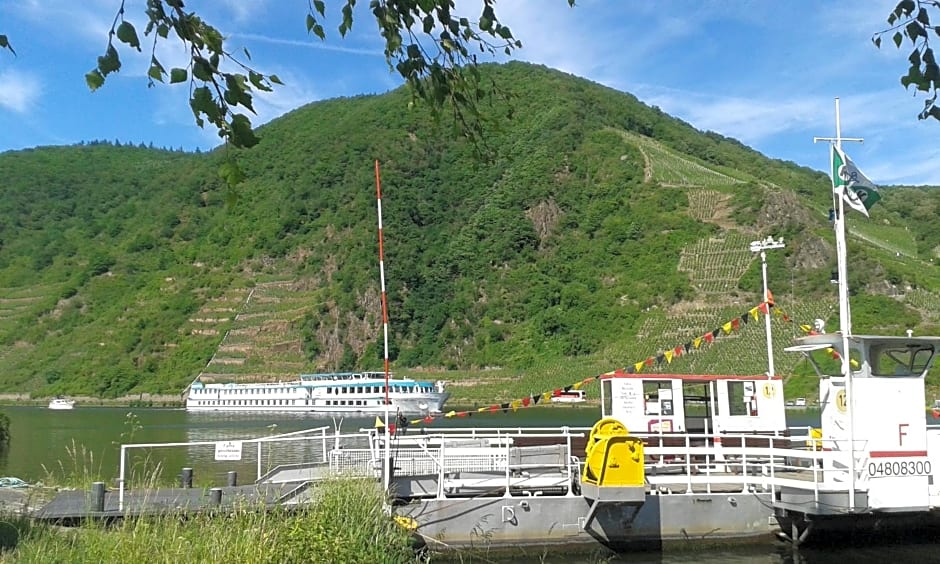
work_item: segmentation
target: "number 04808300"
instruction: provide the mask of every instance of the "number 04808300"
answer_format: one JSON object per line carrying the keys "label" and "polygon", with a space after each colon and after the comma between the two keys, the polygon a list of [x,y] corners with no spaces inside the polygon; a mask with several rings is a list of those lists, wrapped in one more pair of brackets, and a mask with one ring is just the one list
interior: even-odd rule
{"label": "number 04808300", "polygon": [[932,474],[931,461],[924,459],[902,459],[900,460],[869,462],[867,469],[869,476],[874,478],[878,477],[919,476],[926,476]]}

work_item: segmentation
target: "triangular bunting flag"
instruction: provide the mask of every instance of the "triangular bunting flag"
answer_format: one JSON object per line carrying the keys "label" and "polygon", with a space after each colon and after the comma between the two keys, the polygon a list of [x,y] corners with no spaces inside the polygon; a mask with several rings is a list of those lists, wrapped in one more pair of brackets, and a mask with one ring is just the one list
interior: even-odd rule
{"label": "triangular bunting flag", "polygon": [[748,313],[744,313],[746,314],[742,314],[740,318],[741,322],[745,323],[745,324],[749,322],[749,317]]}
{"label": "triangular bunting flag", "polygon": [[757,308],[760,312],[766,315],[769,314],[769,309],[768,304],[765,302],[760,304]]}
{"label": "triangular bunting flag", "polygon": [[674,352],[674,356],[677,357],[681,356],[683,353],[683,347],[680,345],[675,348],[673,352]]}
{"label": "triangular bunting flag", "polygon": [[668,350],[663,353],[663,355],[667,363],[671,363],[673,356],[673,352],[672,350]]}
{"label": "triangular bunting flag", "polygon": [[722,325],[722,330],[723,330],[725,334],[729,334],[732,330],[732,325],[731,321],[726,323]]}
{"label": "triangular bunting flag", "polygon": [[655,361],[656,360],[652,357],[648,357],[645,362],[646,366],[648,366],[652,367]]}
{"label": "triangular bunting flag", "polygon": [[735,318],[731,320],[731,323],[732,329],[737,330],[740,328],[740,318]]}
{"label": "triangular bunting flag", "polygon": [[522,399],[522,405],[526,407],[528,407],[530,404],[531,406],[532,401],[531,397],[527,397]]}
{"label": "triangular bunting flag", "polygon": [[766,302],[772,306],[775,302],[773,296],[773,295],[769,288],[767,288]]}
{"label": "triangular bunting flag", "polygon": [[655,360],[657,365],[661,365],[663,363],[665,359],[664,355],[661,353],[655,357]]}
{"label": "triangular bunting flag", "polygon": [[718,337],[720,333],[720,332],[719,328],[715,328],[714,330],[713,328],[712,335],[714,337]]}
{"label": "triangular bunting flag", "polygon": [[711,332],[704,334],[704,339],[707,343],[711,343],[714,339],[714,334]]}
{"label": "triangular bunting flag", "polygon": [[751,309],[749,313],[753,317],[754,321],[758,319],[759,311],[759,306],[752,309]]}

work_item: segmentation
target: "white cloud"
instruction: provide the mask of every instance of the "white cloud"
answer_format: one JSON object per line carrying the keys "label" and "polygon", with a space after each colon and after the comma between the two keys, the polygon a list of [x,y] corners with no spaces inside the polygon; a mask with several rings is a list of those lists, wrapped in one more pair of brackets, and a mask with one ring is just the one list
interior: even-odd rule
{"label": "white cloud", "polygon": [[38,78],[32,74],[11,68],[0,71],[0,107],[19,114],[27,114],[36,104],[38,99],[42,93],[42,84]]}

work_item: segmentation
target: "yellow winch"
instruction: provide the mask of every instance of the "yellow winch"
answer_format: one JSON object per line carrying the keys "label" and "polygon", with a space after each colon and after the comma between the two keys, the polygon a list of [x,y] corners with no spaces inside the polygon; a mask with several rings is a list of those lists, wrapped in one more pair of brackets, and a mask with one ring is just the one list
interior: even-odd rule
{"label": "yellow winch", "polygon": [[630,436],[624,424],[615,418],[607,417],[599,421],[592,427],[585,450],[586,455],[581,482],[598,486],[642,486],[645,481],[644,456],[644,445],[641,439]]}

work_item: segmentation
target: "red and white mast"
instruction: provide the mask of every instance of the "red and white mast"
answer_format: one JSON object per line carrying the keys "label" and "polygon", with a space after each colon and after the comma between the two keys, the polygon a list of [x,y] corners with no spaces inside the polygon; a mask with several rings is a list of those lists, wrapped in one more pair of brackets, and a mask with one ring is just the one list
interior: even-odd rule
{"label": "red and white mast", "polygon": [[381,299],[383,323],[384,349],[385,402],[386,408],[386,426],[388,422],[388,406],[390,405],[389,392],[389,381],[390,377],[389,364],[388,329],[388,321],[387,300],[384,267],[383,226],[382,218],[381,187],[379,161],[375,159],[375,169],[378,227],[379,262],[381,289]]}
{"label": "red and white mast", "polygon": [[375,173],[377,206],[380,278],[384,344],[385,410],[384,432],[385,454],[385,462],[383,474],[383,485],[387,492],[389,486],[390,476],[389,412],[390,402],[389,384],[390,376],[389,365],[387,300],[384,267],[383,225],[382,220],[381,187],[379,160],[375,159]]}

